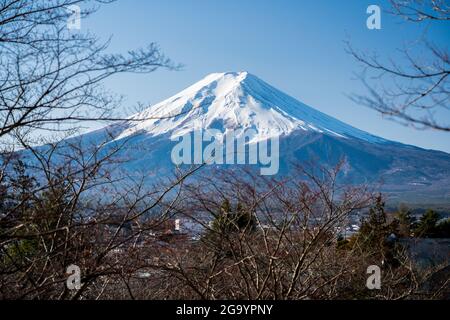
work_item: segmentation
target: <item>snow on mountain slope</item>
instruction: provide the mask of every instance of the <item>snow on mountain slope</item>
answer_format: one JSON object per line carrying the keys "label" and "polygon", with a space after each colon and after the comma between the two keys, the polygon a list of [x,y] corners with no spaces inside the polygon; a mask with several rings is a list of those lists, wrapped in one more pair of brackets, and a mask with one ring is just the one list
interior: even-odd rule
{"label": "snow on mountain slope", "polygon": [[140,113],[133,115],[129,119],[146,119],[142,121],[129,121],[122,127],[126,128],[116,136],[116,140],[120,139],[139,133],[154,136],[165,134],[169,134],[173,137],[181,136],[199,127],[204,129],[211,128],[218,129],[223,132],[232,129],[254,129],[257,133],[252,142],[267,139],[274,136],[286,136],[297,130],[302,130],[306,132],[318,132],[342,138],[355,138],[371,142],[383,143],[385,140],[362,131],[320,112],[306,105],[287,95],[247,72],[230,72],[228,73],[213,73],[179,93],[155,105]]}
{"label": "snow on mountain slope", "polygon": [[[171,157],[174,146],[178,144],[178,139],[172,139],[199,129],[215,128],[226,135],[228,130],[245,129],[252,129],[252,138],[250,142],[258,142],[275,136],[279,136],[279,176],[290,175],[297,164],[312,163],[333,166],[344,158],[346,165],[342,178],[345,183],[382,184],[384,190],[402,196],[407,193],[409,198],[450,203],[450,154],[438,151],[428,150],[383,139],[357,129],[312,108],[287,95],[247,72],[238,73],[217,73],[209,75],[200,81],[170,98],[141,112],[130,117],[128,121],[111,125],[71,139],[80,140],[89,151],[92,144],[97,145],[104,143],[101,150],[106,153],[120,145],[120,151],[114,154],[120,159],[120,171],[125,171],[129,174],[144,172],[156,178],[164,177],[173,173],[175,166]],[[233,164],[223,168],[232,169],[237,168]],[[239,138],[239,131],[235,132]]]}

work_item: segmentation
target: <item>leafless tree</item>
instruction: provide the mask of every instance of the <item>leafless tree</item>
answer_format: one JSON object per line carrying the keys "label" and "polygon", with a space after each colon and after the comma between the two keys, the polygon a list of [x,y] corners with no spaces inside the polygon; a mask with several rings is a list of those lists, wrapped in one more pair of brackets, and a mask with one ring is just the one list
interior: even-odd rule
{"label": "leafless tree", "polygon": [[[339,242],[352,214],[360,214],[374,203],[372,193],[365,186],[349,187],[339,183],[339,167],[328,169],[315,167],[311,170],[303,170],[296,176],[280,180],[255,176],[251,171],[229,171],[200,174],[195,181],[184,181],[187,176],[199,168],[194,168],[159,188],[147,187],[144,177],[139,181],[113,175],[113,167],[117,160],[113,155],[122,147],[118,145],[105,155],[97,145],[89,151],[75,143],[63,152],[55,146],[36,156],[40,160],[34,163],[47,173],[38,183],[29,177],[14,156],[7,161],[15,174],[5,175],[5,182],[14,188],[2,193],[0,225],[0,298],[67,299],[377,299],[402,299],[417,296],[425,277],[414,265],[404,249],[395,250],[397,265],[389,265],[378,246],[368,247],[359,236],[343,245]],[[378,265],[383,269],[382,290],[369,291],[366,287],[368,265]],[[71,263],[81,267],[82,287],[78,290],[68,290],[66,269]],[[175,231],[173,222],[175,218],[184,220],[180,231]],[[186,221],[197,226],[195,234],[186,229]],[[53,165],[50,157],[57,157],[60,166]]]}
{"label": "leafless tree", "polygon": [[[2,185],[0,225],[0,298],[66,299],[95,298],[89,293],[105,279],[112,284],[137,274],[140,264],[132,258],[139,255],[138,250],[144,242],[148,246],[157,243],[160,229],[171,217],[170,208],[161,207],[160,202],[171,193],[176,195],[189,172],[157,188],[150,187],[144,176],[139,180],[122,175],[114,174],[114,167],[122,162],[115,156],[126,142],[118,143],[105,153],[103,144],[93,145],[89,149],[78,139],[63,147],[58,146],[64,142],[45,145],[46,149],[26,148],[34,154],[25,162],[20,159],[20,154],[5,155]],[[82,269],[82,288],[76,291],[68,291],[66,268],[73,263]]]}
{"label": "leafless tree", "polygon": [[[427,40],[425,34],[418,39],[416,44],[400,50],[399,58],[392,58],[387,62],[376,54],[372,55],[355,49],[347,42],[347,50],[358,62],[362,63],[364,69],[359,76],[368,91],[367,95],[354,94],[352,98],[355,102],[373,109],[385,116],[400,123],[420,129],[425,129],[429,128],[449,132],[450,128],[449,118],[450,112],[450,80],[449,82],[450,64],[448,48],[446,43],[435,44]],[[390,0],[391,8],[388,12],[393,15],[399,17],[412,24],[441,24],[449,28],[450,7],[447,1],[443,0],[424,1],[420,0]],[[414,50],[418,46],[420,50]]]}
{"label": "leafless tree", "polygon": [[[314,167],[307,170],[299,168],[298,175],[291,178],[271,179],[255,176],[251,171],[231,170],[212,175],[210,170],[191,183],[185,179],[203,166],[198,166],[179,171],[166,183],[148,184],[148,173],[138,176],[118,170],[123,162],[129,160],[121,153],[128,139],[114,140],[114,126],[105,131],[104,139],[85,141],[83,136],[67,139],[35,139],[41,130],[63,132],[68,136],[85,120],[124,120],[112,113],[116,100],[101,87],[102,81],[113,74],[124,72],[151,72],[160,67],[175,68],[154,43],[144,50],[130,51],[128,55],[106,54],[107,45],[91,35],[67,31],[68,5],[81,5],[84,17],[96,11],[95,0],[50,0],[42,1],[0,0],[0,138],[13,140],[12,148],[2,140],[0,168],[0,299],[238,299],[303,299],[368,298],[396,299],[412,296],[422,280],[406,255],[398,259],[400,266],[383,266],[383,291],[374,293],[365,288],[366,266],[383,262],[377,250],[363,250],[358,237],[344,248],[340,247],[339,238],[351,214],[371,207],[373,196],[365,186],[348,187],[339,183],[340,164],[334,168]],[[67,267],[73,264],[81,269],[81,288],[71,291],[67,286]],[[174,229],[175,218],[186,219],[198,228],[195,235]]]}
{"label": "leafless tree", "polygon": [[102,82],[113,75],[126,72],[149,73],[159,68],[177,68],[174,64],[163,55],[155,43],[151,43],[145,48],[130,51],[126,54],[114,54],[107,52],[109,41],[102,41],[86,31],[68,29],[67,23],[72,14],[70,10],[71,6],[79,6],[81,10],[80,17],[84,18],[95,12],[99,7],[112,1],[78,0],[39,0],[35,1],[17,0],[1,0],[0,8],[0,139],[20,131],[22,135],[31,131],[36,135],[36,130],[73,130],[75,126],[85,121],[116,120],[125,118],[113,112],[119,100],[102,87]]}
{"label": "leafless tree", "polygon": [[[397,252],[401,266],[392,267],[382,262],[381,256],[377,249],[361,250],[362,243],[358,240],[346,248],[339,247],[339,239],[351,213],[360,213],[373,203],[371,192],[364,186],[350,188],[339,184],[337,179],[340,167],[332,169],[324,168],[304,171],[295,178],[282,180],[264,179],[242,171],[206,177],[197,184],[186,184],[177,213],[203,226],[201,240],[188,242],[184,241],[182,246],[170,246],[156,262],[147,266],[147,270],[154,270],[163,280],[160,289],[169,282],[170,291],[161,292],[160,298],[191,299],[366,299],[400,299],[413,296],[422,280],[422,276],[402,249]],[[366,287],[367,267],[374,264],[383,268],[383,290],[370,291]]]}
{"label": "leafless tree", "polygon": [[[80,18],[85,18],[110,1],[74,0],[1,0],[0,6],[0,151],[2,158],[0,162],[0,298],[73,299],[82,298],[104,277],[123,279],[134,273],[127,257],[117,260],[117,252],[131,252],[152,229],[150,239],[156,239],[153,232],[169,218],[168,213],[158,207],[162,199],[181,185],[186,175],[179,176],[164,187],[149,188],[143,175],[141,179],[114,174],[114,167],[123,160],[116,156],[127,140],[111,144],[112,137],[106,133],[103,141],[86,142],[82,139],[40,138],[42,131],[63,133],[64,138],[74,133],[84,121],[125,120],[113,112],[119,100],[102,87],[102,82],[113,75],[124,72],[149,73],[161,67],[172,69],[178,67],[163,55],[155,42],[145,48],[130,51],[126,54],[112,54],[107,51],[109,41],[103,42],[90,33],[67,29],[67,22],[71,15],[70,6],[78,6],[82,9]],[[65,270],[70,263],[82,267],[83,287],[75,293],[67,290]]]}

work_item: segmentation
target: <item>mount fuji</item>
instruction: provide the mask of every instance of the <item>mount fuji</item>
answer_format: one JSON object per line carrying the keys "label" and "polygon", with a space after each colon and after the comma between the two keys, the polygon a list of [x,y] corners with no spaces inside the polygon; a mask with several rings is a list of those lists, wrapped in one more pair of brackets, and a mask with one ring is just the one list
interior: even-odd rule
{"label": "mount fuji", "polygon": [[222,132],[239,129],[251,129],[256,133],[248,143],[254,143],[275,137],[279,138],[280,158],[280,175],[289,175],[294,165],[310,161],[332,166],[344,157],[346,161],[345,181],[349,183],[364,183],[381,185],[382,190],[402,200],[413,199],[425,199],[429,201],[450,202],[450,155],[444,152],[424,149],[384,139],[358,129],[344,123],[302,103],[273,87],[257,77],[247,72],[213,73],[179,93],[141,112],[131,116],[126,121],[81,135],[84,140],[99,143],[107,136],[110,140],[105,147],[118,142],[128,141],[121,153],[130,159],[122,164],[125,170],[152,172],[157,177],[167,174],[174,169],[171,159],[171,151],[175,143],[174,138],[182,136],[200,127],[204,129],[216,129]]}

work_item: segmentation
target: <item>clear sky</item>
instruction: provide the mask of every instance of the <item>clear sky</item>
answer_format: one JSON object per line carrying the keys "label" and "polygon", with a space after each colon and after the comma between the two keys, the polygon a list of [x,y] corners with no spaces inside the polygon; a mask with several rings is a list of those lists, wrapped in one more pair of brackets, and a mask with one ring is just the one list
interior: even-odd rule
{"label": "clear sky", "polygon": [[[422,26],[409,24],[382,13],[382,30],[369,30],[366,26],[366,10],[369,4],[379,5],[383,9],[389,8],[386,1],[370,0],[318,0],[314,1],[298,0],[120,0],[103,8],[86,21],[82,21],[82,29],[90,31],[105,39],[112,35],[111,51],[122,52],[154,42],[159,43],[164,53],[176,62],[184,64],[183,70],[174,72],[164,70],[145,75],[120,75],[108,80],[105,85],[112,91],[126,96],[124,109],[139,102],[154,104],[176,93],[212,72],[247,71],[303,102],[319,110],[356,127],[385,138],[422,147],[450,152],[450,134],[431,131],[418,131],[384,119],[374,111],[357,105],[348,98],[347,94],[364,92],[362,86],[353,74],[360,70],[356,61],[345,52],[344,40],[349,39],[357,49],[376,51],[382,55],[395,55],[396,49],[409,45],[424,32]],[[444,26],[428,25],[427,36],[433,41],[444,44],[450,39],[450,24]]]}

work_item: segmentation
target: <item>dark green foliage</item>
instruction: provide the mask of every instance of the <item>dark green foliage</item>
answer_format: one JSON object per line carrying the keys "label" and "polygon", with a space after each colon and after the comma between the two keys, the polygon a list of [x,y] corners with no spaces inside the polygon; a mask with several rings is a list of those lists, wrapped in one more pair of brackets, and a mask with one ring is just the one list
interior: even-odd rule
{"label": "dark green foliage", "polygon": [[56,178],[47,189],[37,192],[37,185],[35,179],[27,174],[27,168],[22,161],[18,160],[13,166],[13,173],[9,180],[10,192],[3,193],[1,197],[1,214],[5,215],[0,220],[0,239],[10,239],[0,250],[0,264],[3,264],[3,268],[14,268],[20,270],[30,268],[29,264],[33,257],[38,257],[50,246],[57,249],[62,249],[67,235],[67,228],[72,218],[67,209],[69,204],[67,184],[63,180]]}
{"label": "dark green foliage", "polygon": [[370,209],[368,219],[362,222],[359,232],[345,245],[353,247],[356,246],[366,255],[370,256],[375,260],[381,261],[386,264],[394,267],[398,265],[398,262],[396,258],[396,242],[391,238],[398,226],[397,222],[389,223],[388,224],[385,209],[385,204],[380,194],[376,199],[375,205]]}
{"label": "dark green foliage", "polygon": [[446,219],[439,222],[440,218],[439,214],[433,210],[429,209],[420,219],[417,223],[413,224],[414,232],[415,237],[428,238],[450,238],[450,219]]}
{"label": "dark green foliage", "polygon": [[378,250],[383,246],[385,239],[389,234],[388,227],[386,224],[386,214],[384,208],[385,204],[382,199],[381,195],[376,198],[376,202],[374,207],[370,208],[369,215],[367,220],[362,222],[360,230],[358,234],[358,241],[363,248],[369,250]]}
{"label": "dark green foliage", "polygon": [[439,214],[437,213],[433,210],[429,209],[420,219],[414,229],[414,234],[416,237],[429,238],[436,237],[437,229],[437,224],[439,220]]}
{"label": "dark green foliage", "polygon": [[253,212],[247,209],[239,202],[233,210],[231,202],[227,199],[223,201],[220,212],[212,223],[211,229],[214,231],[219,233],[224,232],[237,232],[242,231],[247,232],[254,231],[256,227],[256,219]]}
{"label": "dark green foliage", "polygon": [[249,234],[255,231],[256,227],[256,218],[254,212],[246,208],[239,202],[234,208],[229,200],[225,199],[222,203],[220,210],[216,215],[215,219],[211,222],[210,229],[205,234],[202,239],[212,251],[221,256],[231,255],[230,248],[226,248],[234,241],[229,241],[229,239],[242,233]]}
{"label": "dark green foliage", "polygon": [[410,237],[411,233],[411,226],[414,220],[411,215],[411,211],[409,209],[406,205],[402,204],[403,205],[400,205],[399,209],[395,217],[398,225],[396,234],[400,237]]}
{"label": "dark green foliage", "polygon": [[[4,215],[0,221],[0,240],[10,238],[15,238],[15,240],[7,242],[6,245],[0,248],[0,262],[6,266],[13,265],[18,268],[25,266],[28,259],[37,253],[39,244],[37,240],[31,237],[26,237],[27,234],[36,232],[36,224],[30,223],[33,217],[34,188],[36,187],[35,179],[27,174],[27,168],[21,160],[17,160],[13,166],[13,173],[8,182],[9,188],[3,191],[1,195],[1,202],[0,213]],[[16,226],[24,226],[19,228]]]}

